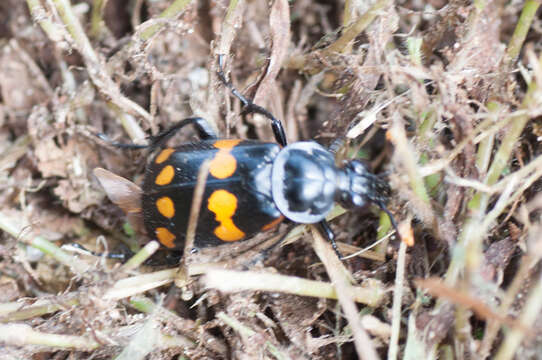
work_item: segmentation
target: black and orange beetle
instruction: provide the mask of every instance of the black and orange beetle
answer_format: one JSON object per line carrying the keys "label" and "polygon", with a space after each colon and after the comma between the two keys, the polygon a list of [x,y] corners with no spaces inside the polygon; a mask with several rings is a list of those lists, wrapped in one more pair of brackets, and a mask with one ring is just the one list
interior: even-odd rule
{"label": "black and orange beetle", "polygon": [[[281,122],[265,109],[246,99],[224,77],[221,56],[219,62],[219,78],[243,104],[245,113],[260,113],[271,121],[276,143],[235,139],[220,139],[204,119],[197,117],[184,119],[151,140],[147,146],[116,144],[120,146],[136,148],[149,147],[155,154],[147,165],[143,185],[141,190],[134,184],[110,186],[112,182],[111,173],[97,168],[95,173],[105,189],[115,189],[107,192],[111,200],[132,216],[142,215],[144,227],[149,237],[157,239],[166,249],[183,250],[193,195],[200,167],[205,160],[210,160],[209,173],[206,183],[194,241],[194,248],[210,247],[247,239],[262,231],[268,230],[279,224],[284,218],[295,223],[310,224],[319,223],[338,254],[333,233],[325,219],[336,202],[347,209],[360,208],[373,202],[389,215],[393,225],[397,229],[396,223],[385,205],[390,191],[388,183],[370,172],[364,164],[357,160],[344,161],[341,166],[336,166],[333,152],[313,141],[305,141],[287,144],[285,132]],[[194,125],[202,140],[173,147],[168,147],[164,145],[171,136],[187,125]],[[122,195],[139,191],[140,199]]]}

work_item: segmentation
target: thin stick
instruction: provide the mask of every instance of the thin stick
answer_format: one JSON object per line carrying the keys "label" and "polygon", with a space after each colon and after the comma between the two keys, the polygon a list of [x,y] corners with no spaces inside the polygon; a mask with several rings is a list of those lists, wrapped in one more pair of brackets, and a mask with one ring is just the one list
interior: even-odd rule
{"label": "thin stick", "polygon": [[330,245],[314,227],[311,227],[314,241],[314,248],[317,254],[323,263],[330,278],[337,292],[338,300],[349,323],[353,335],[355,348],[360,359],[369,360],[375,360],[379,358],[376,352],[369,336],[361,324],[359,315],[353,299],[352,287],[346,275],[348,272],[339,260]]}
{"label": "thin stick", "polygon": [[189,254],[193,246],[195,240],[195,236],[200,210],[206,183],[209,172],[210,160],[205,160],[202,164],[198,172],[197,181],[193,195],[189,219],[185,240],[184,255]]}
{"label": "thin stick", "polygon": [[125,271],[129,271],[137,268],[138,267],[157,251],[160,245],[157,241],[151,241],[145,245],[144,248],[139,251],[126,262],[119,270]]}
{"label": "thin stick", "polygon": [[399,339],[401,320],[401,306],[403,291],[404,277],[405,269],[407,244],[401,240],[397,262],[397,267],[395,283],[393,295],[392,316],[392,322],[390,344],[388,351],[388,359],[393,360],[397,358],[399,347]]}
{"label": "thin stick", "polygon": [[[332,284],[325,282],[305,279],[297,277],[250,271],[239,271],[219,269],[209,269],[202,280],[206,287],[217,289],[222,292],[258,291],[279,292],[292,294],[302,296],[306,296],[322,298],[337,299],[337,292]],[[378,307],[384,298],[385,289],[378,285],[366,287],[352,287],[353,300],[359,303],[367,304],[372,307]]]}

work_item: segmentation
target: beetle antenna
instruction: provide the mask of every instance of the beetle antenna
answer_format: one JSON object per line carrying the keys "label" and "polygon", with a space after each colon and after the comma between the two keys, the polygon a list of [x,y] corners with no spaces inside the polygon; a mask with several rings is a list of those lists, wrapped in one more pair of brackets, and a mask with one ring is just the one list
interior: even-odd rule
{"label": "beetle antenna", "polygon": [[398,225],[394,217],[387,207],[386,207],[384,203],[380,202],[375,203],[380,207],[381,210],[385,212],[388,216],[392,225],[393,228],[395,229],[398,239],[401,240],[401,235],[399,231]]}

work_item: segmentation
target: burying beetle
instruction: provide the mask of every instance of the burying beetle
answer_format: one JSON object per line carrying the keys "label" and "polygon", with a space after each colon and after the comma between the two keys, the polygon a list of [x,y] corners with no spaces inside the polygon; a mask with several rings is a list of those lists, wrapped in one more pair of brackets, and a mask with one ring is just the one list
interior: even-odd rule
{"label": "burying beetle", "polygon": [[[195,249],[215,246],[248,239],[262,231],[271,230],[285,219],[302,224],[319,224],[340,258],[335,237],[325,218],[336,202],[346,209],[361,208],[373,202],[389,216],[393,226],[397,231],[397,223],[385,205],[391,190],[385,181],[370,172],[364,164],[357,160],[343,161],[340,167],[335,165],[334,153],[314,141],[304,141],[288,144],[282,123],[267,110],[253,103],[242,95],[226,80],[223,70],[223,56],[220,56],[218,77],[242,103],[244,113],[259,113],[270,120],[276,142],[272,143],[253,140],[221,139],[203,118],[195,117],[182,120],[157,136],[151,137],[148,145],[122,144],[112,144],[124,148],[149,148],[155,155],[147,165],[142,188],[103,169],[96,169],[95,173],[107,192],[110,199],[119,206],[133,219],[141,216],[148,236],[159,241],[166,249],[183,250],[193,196],[199,170],[204,161],[210,160],[209,170],[197,224],[194,245]],[[164,145],[177,131],[188,125],[193,125],[202,140],[173,147]]]}

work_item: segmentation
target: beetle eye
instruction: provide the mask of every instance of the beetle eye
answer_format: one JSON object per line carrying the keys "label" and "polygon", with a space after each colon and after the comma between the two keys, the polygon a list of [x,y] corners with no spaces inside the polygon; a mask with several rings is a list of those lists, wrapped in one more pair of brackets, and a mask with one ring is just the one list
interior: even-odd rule
{"label": "beetle eye", "polygon": [[368,167],[363,163],[359,161],[355,160],[354,160],[350,162],[349,167],[357,174],[362,175],[368,172],[369,172]]}
{"label": "beetle eye", "polygon": [[355,194],[352,198],[352,202],[355,207],[359,207],[363,206],[365,202],[363,200],[362,196],[358,195],[360,194]]}
{"label": "beetle eye", "polygon": [[366,164],[358,160],[350,160],[345,163],[345,168],[358,175],[365,175],[368,173],[370,173],[369,169]]}

